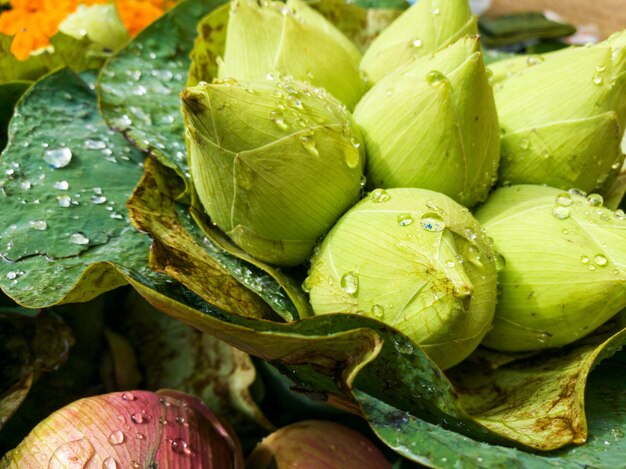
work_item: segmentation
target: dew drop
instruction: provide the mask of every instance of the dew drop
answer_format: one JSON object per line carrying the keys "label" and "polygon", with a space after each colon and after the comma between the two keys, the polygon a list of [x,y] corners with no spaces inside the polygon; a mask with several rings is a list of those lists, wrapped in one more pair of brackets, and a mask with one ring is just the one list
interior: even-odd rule
{"label": "dew drop", "polygon": [[102,465],[102,469],[118,469],[118,465],[116,461],[116,460],[111,457],[107,457],[103,462]]}
{"label": "dew drop", "polygon": [[136,398],[134,394],[132,392],[128,391],[124,393],[121,396],[123,400],[130,401],[134,401]]}
{"label": "dew drop", "polygon": [[418,38],[416,38],[412,40],[411,45],[412,47],[417,48],[421,48],[422,46],[422,40]]}
{"label": "dew drop", "polygon": [[20,185],[21,189],[26,190],[27,190],[31,189],[32,185],[30,181],[23,181]]}
{"label": "dew drop", "polygon": [[319,152],[317,149],[315,141],[313,136],[311,135],[307,135],[300,137],[300,140],[302,145],[307,152],[314,156],[319,156]]}
{"label": "dew drop", "polygon": [[340,284],[342,289],[349,294],[353,295],[357,293],[358,287],[358,275],[353,272],[347,272],[341,277]]}
{"label": "dew drop", "polygon": [[440,72],[436,70],[433,70],[427,73],[425,78],[428,83],[432,85],[435,85],[445,80],[447,80],[446,79],[445,75]]}
{"label": "dew drop", "polygon": [[125,439],[125,436],[123,432],[119,430],[115,430],[117,431],[114,431],[109,435],[108,440],[111,445],[119,445],[123,443]]}
{"label": "dew drop", "polygon": [[86,245],[89,243],[89,239],[86,237],[81,233],[74,233],[70,235],[69,240],[72,244],[82,245]]}
{"label": "dew drop", "polygon": [[374,304],[371,308],[371,313],[374,317],[378,319],[382,319],[384,316],[384,308],[383,306],[378,304]]}
{"label": "dew drop", "polygon": [[131,415],[131,419],[134,423],[139,424],[140,424],[144,422],[144,418],[142,414],[140,413],[134,413]]}
{"label": "dew drop", "polygon": [[439,214],[432,213],[427,213],[423,214],[420,220],[420,223],[423,229],[427,231],[434,232],[439,232],[443,231],[445,227],[445,223]]}
{"label": "dew drop", "polygon": [[601,206],[604,202],[603,197],[599,194],[592,193],[587,196],[587,201],[589,205],[593,207],[597,207]]}
{"label": "dew drop", "polygon": [[105,203],[108,200],[102,195],[93,195],[90,200],[93,204],[97,204],[97,205]]}
{"label": "dew drop", "polygon": [[17,272],[11,271],[7,273],[6,276],[7,279],[12,280],[16,279],[18,275]]}
{"label": "dew drop", "polygon": [[33,221],[29,221],[29,227],[34,230],[39,231],[44,231],[48,229],[47,222],[44,220],[37,220]]}
{"label": "dew drop", "polygon": [[401,338],[395,338],[397,339],[393,339],[394,346],[397,351],[401,354],[405,355],[409,355],[413,353],[413,348],[409,342],[405,340],[399,339]]}
{"label": "dew drop", "polygon": [[63,207],[65,208],[70,207],[72,200],[70,196],[66,195],[62,195],[57,197],[57,202],[58,206]]}
{"label": "dew drop", "polygon": [[86,149],[95,150],[100,150],[106,148],[106,143],[100,140],[88,139],[84,141],[84,146]]}
{"label": "dew drop", "polygon": [[185,454],[189,453],[189,450],[187,442],[184,439],[180,438],[174,438],[171,443],[171,448],[173,452],[180,454]]}
{"label": "dew drop", "polygon": [[439,8],[435,8],[432,10],[432,14],[435,16],[439,15],[440,14],[440,10]]}
{"label": "dew drop", "polygon": [[496,271],[501,271],[505,268],[506,264],[506,260],[504,256],[500,253],[496,253],[495,259]]}
{"label": "dew drop", "polygon": [[566,207],[572,205],[573,202],[570,194],[568,193],[561,193],[556,196],[555,203],[560,206]]}
{"label": "dew drop", "polygon": [[390,195],[383,189],[374,189],[371,193],[370,191],[369,198],[375,203],[382,203],[386,202],[390,200]]}
{"label": "dew drop", "polygon": [[70,149],[65,147],[59,148],[47,149],[44,153],[43,159],[51,168],[58,169],[66,167],[70,162],[72,158],[72,153]]}
{"label": "dew drop", "polygon": [[528,150],[530,147],[530,142],[528,138],[522,138],[520,141],[519,145],[522,150]]}
{"label": "dew drop", "polygon": [[563,220],[569,218],[570,214],[570,209],[561,205],[558,205],[553,208],[552,213],[554,217],[560,220]]}
{"label": "dew drop", "polygon": [[603,81],[603,77],[597,74],[593,76],[592,81],[595,85],[602,85]]}
{"label": "dew drop", "polygon": [[274,110],[270,112],[270,118],[273,123],[278,127],[283,130],[287,129],[288,127],[284,120],[284,117],[280,111]]}
{"label": "dew drop", "polygon": [[580,257],[580,262],[584,264],[588,264],[590,260],[588,256],[583,255],[583,256]]}
{"label": "dew drop", "polygon": [[605,255],[599,254],[595,256],[594,255],[593,263],[594,261],[595,265],[602,267],[606,266],[608,264],[608,260]]}
{"label": "dew drop", "polygon": [[69,183],[66,181],[58,181],[54,183],[54,188],[60,190],[68,190],[69,188]]}
{"label": "dew drop", "polygon": [[615,212],[615,216],[618,220],[622,220],[626,219],[626,213],[621,209],[617,209]]}
{"label": "dew drop", "polygon": [[83,438],[78,440],[70,441],[60,446],[54,451],[48,464],[48,469],[83,469],[95,454],[95,450],[92,444],[85,438]]}
{"label": "dew drop", "polygon": [[397,216],[397,221],[399,225],[404,227],[407,226],[411,225],[414,221],[413,217],[409,214],[401,214]]}
{"label": "dew drop", "polygon": [[467,244],[464,249],[464,256],[468,261],[477,266],[482,267],[481,256],[479,249],[475,246],[471,244]]}

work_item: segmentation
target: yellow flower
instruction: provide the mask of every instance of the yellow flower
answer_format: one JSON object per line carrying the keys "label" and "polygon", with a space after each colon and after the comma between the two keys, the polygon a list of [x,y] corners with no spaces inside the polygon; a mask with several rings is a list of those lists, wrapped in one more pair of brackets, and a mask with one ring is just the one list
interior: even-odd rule
{"label": "yellow flower", "polygon": [[[21,60],[25,60],[32,52],[51,45],[49,40],[58,30],[59,24],[81,4],[88,5],[99,3],[107,3],[107,0],[11,0],[9,9],[0,13],[0,33],[14,36],[11,46],[11,53]],[[165,12],[175,2],[171,0],[116,0],[115,2],[121,19],[131,36],[135,35]]]}

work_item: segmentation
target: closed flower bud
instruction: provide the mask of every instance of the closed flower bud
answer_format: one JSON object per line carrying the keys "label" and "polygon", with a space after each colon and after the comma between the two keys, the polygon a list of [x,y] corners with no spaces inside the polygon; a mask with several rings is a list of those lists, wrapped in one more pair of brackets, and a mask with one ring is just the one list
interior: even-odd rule
{"label": "closed flower bud", "polygon": [[593,46],[566,49],[534,58],[535,64],[514,71],[493,87],[501,129],[501,157],[500,180],[509,184],[543,184],[567,190],[573,186],[587,192],[598,190],[605,194],[612,186],[623,161],[620,145],[626,119],[626,48],[621,42],[626,36],[625,31],[611,39]]}
{"label": "closed flower bud", "polygon": [[443,369],[457,364],[473,351],[490,327],[495,308],[496,290],[496,266],[494,254],[477,222],[468,210],[443,194],[421,189],[405,188],[373,191],[340,219],[326,237],[312,260],[304,288],[309,291],[311,303],[315,314],[340,313],[362,314],[382,321],[402,332],[417,344]]}
{"label": "closed flower bud", "polygon": [[486,346],[505,351],[530,351],[563,346],[587,335],[626,306],[626,219],[622,210],[614,212],[602,207],[602,197],[597,194],[586,196],[578,190],[565,191],[543,186],[520,185],[497,189],[476,213],[477,218],[494,242],[494,247],[505,259],[504,267],[497,273],[501,292],[498,302],[493,327],[483,342]]}
{"label": "closed flower bud", "polygon": [[90,5],[89,6],[79,5],[77,10],[65,18],[59,26],[59,31],[67,35],[80,39],[86,36],[92,41],[104,48],[112,50],[116,50],[123,46],[130,38],[128,33],[118,14],[116,7],[113,3]]}
{"label": "closed flower bud", "polygon": [[36,426],[17,448],[7,453],[0,463],[0,467],[41,469],[48,468],[96,468],[111,469],[134,468],[187,468],[220,469],[224,468],[243,469],[243,456],[239,441],[234,432],[201,402],[189,395],[174,390],[163,390],[155,392],[144,391],[118,392],[85,398],[72,403],[55,412]]}
{"label": "closed flower bud", "polygon": [[277,73],[293,76],[296,80],[307,81],[316,86],[323,87],[352,110],[365,90],[359,69],[360,53],[354,44],[320,14],[300,0],[289,0],[285,3],[269,1],[239,0],[231,3],[224,56],[217,73],[220,78],[234,78],[246,81],[262,81],[269,74]]}
{"label": "closed flower bud", "polygon": [[383,79],[366,94],[355,110],[354,117],[362,132],[368,156],[367,180],[374,187],[420,187],[444,193],[465,206],[471,206],[485,199],[496,178],[499,158],[499,128],[493,96],[481,54],[477,36],[468,36],[430,56],[416,60]]}
{"label": "closed flower bud", "polygon": [[478,34],[476,18],[472,17],[470,8],[467,0],[420,0],[408,9],[389,26],[374,40],[365,53],[361,62],[361,68],[371,82],[376,83],[392,71],[418,57],[426,56],[437,50],[450,44],[467,35],[474,35]]}
{"label": "closed flower bud", "polygon": [[364,153],[360,135],[344,106],[322,89],[289,79],[277,79],[272,81],[247,85],[231,80],[199,85],[185,90],[182,95],[184,116],[187,125],[191,178],[202,204],[214,223],[229,235],[236,244],[257,258],[273,264],[287,266],[300,264],[308,258],[316,242],[348,208],[358,200],[364,162]]}

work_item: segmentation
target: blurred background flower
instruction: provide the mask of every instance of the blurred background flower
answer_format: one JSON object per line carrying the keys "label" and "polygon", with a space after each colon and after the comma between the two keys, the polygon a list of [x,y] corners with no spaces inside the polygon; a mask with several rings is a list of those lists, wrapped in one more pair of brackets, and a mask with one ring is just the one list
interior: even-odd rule
{"label": "blurred background flower", "polygon": [[[61,23],[82,5],[88,6],[96,4],[112,3],[106,0],[13,0],[2,4],[2,10],[0,14],[0,33],[14,37],[10,49],[11,53],[20,60],[25,60],[32,53],[50,46],[50,39],[58,30]],[[155,20],[174,4],[175,0],[115,0],[115,5],[121,20],[131,37]]]}

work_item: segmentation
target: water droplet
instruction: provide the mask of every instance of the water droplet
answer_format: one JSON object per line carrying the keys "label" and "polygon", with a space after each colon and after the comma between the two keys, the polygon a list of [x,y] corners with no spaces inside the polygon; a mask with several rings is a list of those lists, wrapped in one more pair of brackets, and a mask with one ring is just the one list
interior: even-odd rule
{"label": "water droplet", "polygon": [[495,259],[496,271],[500,271],[504,269],[506,265],[506,261],[505,257],[501,254],[500,253],[496,253]]}
{"label": "water droplet", "polygon": [[626,213],[621,209],[617,209],[614,213],[616,218],[619,220],[623,220],[626,219]]}
{"label": "water droplet", "polygon": [[435,85],[445,80],[446,80],[446,78],[444,74],[436,70],[431,70],[433,71],[428,72],[425,77],[427,82],[432,85]]}
{"label": "water droplet", "polygon": [[601,76],[597,74],[593,76],[592,81],[595,85],[601,85],[603,82],[604,81],[602,76]]}
{"label": "water droplet", "polygon": [[481,251],[474,245],[467,243],[464,249],[464,258],[473,264],[477,266],[482,267],[483,265],[481,261]]}
{"label": "water droplet", "polygon": [[385,95],[389,97],[393,95],[394,90],[393,88],[389,88],[385,90]]}
{"label": "water droplet", "polygon": [[415,48],[419,48],[422,47],[422,40],[418,38],[412,39],[411,46]]}
{"label": "water droplet", "polygon": [[357,293],[358,287],[358,275],[354,272],[347,272],[341,277],[340,284],[342,289],[349,294],[353,295]]}
{"label": "water droplet", "polygon": [[184,416],[178,416],[176,417],[175,418],[175,422],[180,425],[185,424],[186,420]]}
{"label": "water droplet", "polygon": [[48,464],[48,469],[83,469],[95,454],[95,450],[93,446],[86,438],[82,438],[82,439],[71,441],[61,445],[54,451]]}
{"label": "water droplet", "polygon": [[69,189],[69,185],[67,181],[58,181],[54,183],[54,188],[60,190],[67,190]]}
{"label": "water droplet", "polygon": [[300,138],[301,143],[305,150],[314,156],[319,156],[319,152],[317,149],[315,141],[313,136],[312,134],[310,135],[305,135],[301,137]]}
{"label": "water droplet", "polygon": [[70,162],[72,158],[72,153],[70,149],[66,147],[61,148],[47,149],[44,153],[43,160],[54,169],[58,169],[66,167]]}
{"label": "water droplet", "polygon": [[528,150],[530,147],[530,140],[527,138],[522,138],[520,141],[519,145],[522,150]]}
{"label": "water droplet", "polygon": [[411,225],[414,221],[413,217],[409,214],[401,214],[397,216],[397,221],[400,226],[407,226]]}
{"label": "water droplet", "polygon": [[553,208],[552,213],[554,217],[560,220],[563,220],[569,218],[570,214],[570,212],[569,208],[559,205],[558,205]]}
{"label": "water droplet", "polygon": [[573,188],[572,188],[568,190],[568,192],[569,194],[575,197],[586,197],[587,193],[579,189]]}
{"label": "water droplet", "polygon": [[607,265],[608,264],[608,260],[605,255],[599,254],[594,257],[593,262],[598,266],[603,267]]}
{"label": "water droplet", "polygon": [[136,438],[142,440],[140,439],[144,439],[144,435],[141,433],[137,432],[136,434]]}
{"label": "water droplet", "polygon": [[128,391],[124,393],[121,396],[123,400],[130,401],[134,401],[136,398],[134,394],[132,392]]}
{"label": "water droplet", "polygon": [[423,229],[432,232],[439,232],[443,231],[445,227],[445,223],[441,217],[441,216],[436,213],[427,213],[423,214],[420,220],[420,223]]}
{"label": "water droplet", "polygon": [[353,147],[357,149],[360,148],[361,144],[359,140],[359,139],[354,136],[353,135],[350,139],[350,142]]}
{"label": "water droplet", "polygon": [[172,440],[171,444],[171,448],[175,453],[182,454],[188,454],[190,451],[187,443],[184,439],[180,438],[176,438]]}
{"label": "water droplet", "polygon": [[84,146],[86,149],[95,150],[100,150],[106,148],[106,143],[101,140],[88,139],[84,141]]}
{"label": "water droplet", "polygon": [[128,115],[124,114],[120,116],[111,120],[110,122],[111,126],[117,130],[121,131],[125,131],[126,130],[132,125],[132,121]]}
{"label": "water droplet", "polygon": [[58,206],[66,208],[70,206],[72,202],[72,199],[67,195],[62,195],[57,197],[57,200]]}
{"label": "water droplet", "polygon": [[33,221],[29,221],[29,227],[34,230],[39,231],[44,231],[48,229],[47,222],[44,220],[37,220]]}
{"label": "water droplet", "polygon": [[432,14],[436,16],[440,14],[440,10],[439,8],[435,8],[432,10]]}
{"label": "water droplet", "polygon": [[12,280],[16,279],[18,275],[17,272],[11,271],[7,273],[6,276],[7,279]]}
{"label": "water droplet", "polygon": [[111,457],[109,457],[104,460],[102,465],[102,469],[118,469],[118,465],[116,461],[116,460]]}
{"label": "water droplet", "polygon": [[29,190],[32,186],[31,182],[29,181],[22,181],[20,185],[21,189],[25,190]]}
{"label": "water droplet", "polygon": [[106,202],[107,201],[106,197],[105,197],[101,195],[93,195],[90,200],[94,204],[102,204]]}
{"label": "water droplet", "polygon": [[624,432],[620,429],[615,428],[617,429],[611,429],[611,434],[612,434],[615,440],[619,440],[623,438],[624,436]]}
{"label": "water droplet", "polygon": [[564,207],[572,205],[573,201],[570,194],[568,193],[561,193],[556,196],[555,203],[560,206],[564,206]]}
{"label": "water droplet", "polygon": [[369,194],[369,198],[375,203],[382,203],[386,202],[390,200],[390,195],[383,189],[375,189]]}
{"label": "water droplet", "polygon": [[69,240],[71,243],[79,245],[86,245],[89,243],[89,239],[81,233],[76,233],[70,234]]}
{"label": "water droplet", "polygon": [[587,201],[590,206],[594,207],[598,207],[603,205],[604,201],[603,197],[599,194],[592,193],[587,196]]}
{"label": "water droplet", "polygon": [[590,260],[588,256],[583,255],[583,256],[580,257],[580,262],[584,264],[588,264]]}
{"label": "water droplet", "polygon": [[134,423],[139,424],[144,423],[144,416],[140,413],[134,413],[131,415],[131,419]]}
{"label": "water droplet", "polygon": [[283,130],[287,129],[288,125],[285,123],[283,114],[280,111],[274,110],[270,112],[270,118],[273,123],[278,127]]}
{"label": "water droplet", "polygon": [[384,308],[383,306],[378,304],[374,304],[371,308],[371,313],[374,317],[378,319],[382,319],[384,316]]}
{"label": "water droplet", "polygon": [[115,430],[117,431],[114,431],[109,435],[108,440],[111,445],[119,445],[123,443],[125,439],[125,436],[123,432],[119,430]]}
{"label": "water droplet", "polygon": [[413,348],[411,344],[406,340],[403,340],[399,338],[394,338],[393,341],[395,349],[401,354],[405,355],[409,355],[413,353]]}

